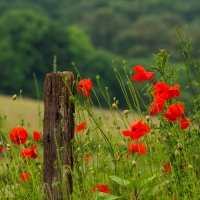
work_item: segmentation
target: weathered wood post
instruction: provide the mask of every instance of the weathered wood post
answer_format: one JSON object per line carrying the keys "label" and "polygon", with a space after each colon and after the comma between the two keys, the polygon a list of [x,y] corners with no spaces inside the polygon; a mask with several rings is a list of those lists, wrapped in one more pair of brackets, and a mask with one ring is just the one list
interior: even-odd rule
{"label": "weathered wood post", "polygon": [[53,72],[46,75],[44,85],[44,113],[43,136],[44,148],[43,173],[44,191],[46,195],[45,199],[62,200],[68,199],[72,191],[72,181],[71,170],[73,169],[72,142],[73,137],[74,133],[74,125],[73,114],[75,110],[73,103],[69,99],[70,93],[74,94],[73,84],[74,76],[72,72]]}

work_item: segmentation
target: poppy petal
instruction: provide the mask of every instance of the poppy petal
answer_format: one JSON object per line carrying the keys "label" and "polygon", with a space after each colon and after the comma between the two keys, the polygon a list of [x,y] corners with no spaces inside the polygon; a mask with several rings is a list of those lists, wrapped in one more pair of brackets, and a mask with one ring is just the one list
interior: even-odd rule
{"label": "poppy petal", "polygon": [[170,173],[171,169],[171,164],[172,163],[168,162],[164,164],[164,169],[165,173]]}
{"label": "poppy petal", "polygon": [[33,131],[33,136],[34,140],[36,140],[37,141],[41,139],[41,134],[39,132],[35,131]]}
{"label": "poppy petal", "polygon": [[146,152],[146,147],[143,143],[139,142],[135,144],[133,144],[132,149],[133,151],[138,153],[141,154],[145,154]]}
{"label": "poppy petal", "polygon": [[80,132],[86,127],[87,123],[86,122],[82,122],[82,123],[76,126],[74,131],[76,132]]}
{"label": "poppy petal", "polygon": [[140,73],[146,72],[146,71],[143,66],[139,65],[135,66],[134,65],[133,69],[135,72]]}
{"label": "poppy petal", "polygon": [[129,136],[133,133],[132,132],[131,130],[124,130],[126,131],[122,131],[122,134],[125,136]]}
{"label": "poppy petal", "polygon": [[188,126],[189,128],[189,122],[192,122],[192,120],[188,119],[185,117],[183,118],[182,118],[180,126],[181,130],[183,130],[187,128]]}

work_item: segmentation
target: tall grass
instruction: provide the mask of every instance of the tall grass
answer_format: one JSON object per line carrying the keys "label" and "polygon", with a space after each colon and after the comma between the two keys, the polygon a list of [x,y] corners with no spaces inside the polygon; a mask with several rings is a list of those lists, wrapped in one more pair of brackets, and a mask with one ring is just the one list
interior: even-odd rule
{"label": "tall grass", "polygon": [[[146,68],[142,76],[138,70],[127,69],[125,59],[123,63],[124,73],[127,79],[123,80],[113,61],[113,74],[116,78],[116,84],[120,85],[127,107],[124,111],[120,109],[120,103],[117,97],[110,97],[108,88],[102,88],[100,75],[96,76],[97,85],[109,108],[106,112],[102,107],[101,103],[94,89],[86,84],[91,84],[90,80],[84,85],[83,80],[74,63],[72,65],[77,71],[78,76],[74,83],[78,92],[69,98],[75,105],[76,111],[74,115],[75,125],[75,137],[73,141],[74,153],[74,168],[67,171],[73,175],[73,191],[69,199],[78,200],[103,199],[109,200],[116,199],[132,200],[169,199],[200,199],[199,181],[200,167],[200,160],[199,156],[200,146],[198,122],[199,122],[198,95],[189,98],[188,101],[195,101],[197,107],[194,111],[189,112],[183,108],[186,102],[182,102],[177,77],[179,70],[173,71],[169,61],[170,55],[164,50],[160,50],[158,54],[154,56],[156,65]],[[15,113],[15,106],[16,100],[11,100],[10,105],[12,112],[8,116],[1,110],[0,127],[0,145],[3,149],[1,153],[0,174],[1,178],[0,187],[1,199],[42,199],[46,196],[43,192],[44,185],[42,181],[42,140],[37,139],[33,132],[36,126],[32,124],[32,116],[27,114],[31,106],[27,107],[22,98],[20,99],[22,105],[21,112],[26,115],[20,120]],[[10,137],[11,129],[19,126],[25,128],[29,136],[23,144],[17,145]],[[24,149],[30,149],[37,144],[35,151],[39,157],[34,154],[23,156]],[[147,83],[141,92],[137,90],[136,84],[140,84],[140,81]],[[38,116],[39,122],[38,131],[42,136],[42,119]],[[157,88],[157,83],[168,84],[167,89]],[[52,185],[61,191],[62,183],[57,182]],[[186,47],[179,34],[178,37],[184,52]],[[145,104],[143,100],[144,95],[149,97],[149,105]],[[152,73],[157,77],[156,82],[151,82]],[[97,110],[93,103],[94,99],[99,105]],[[14,123],[8,123],[10,117],[14,117]],[[20,173],[29,173],[28,177]],[[199,87],[198,80],[195,85]],[[65,195],[62,199],[68,199]],[[190,55],[189,60],[193,58]]]}

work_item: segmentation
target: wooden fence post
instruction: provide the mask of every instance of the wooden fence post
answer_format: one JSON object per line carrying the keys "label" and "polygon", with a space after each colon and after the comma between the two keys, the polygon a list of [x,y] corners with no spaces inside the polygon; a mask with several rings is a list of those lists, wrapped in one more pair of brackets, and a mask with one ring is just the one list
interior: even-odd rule
{"label": "wooden fence post", "polygon": [[73,103],[69,99],[70,93],[74,94],[73,84],[74,76],[72,72],[53,72],[46,75],[44,85],[44,113],[43,136],[44,147],[43,160],[43,173],[44,191],[46,195],[45,199],[62,200],[68,200],[70,195],[72,192],[72,179],[71,170],[73,170],[73,162],[72,141],[74,134],[74,125],[73,114],[75,110]]}

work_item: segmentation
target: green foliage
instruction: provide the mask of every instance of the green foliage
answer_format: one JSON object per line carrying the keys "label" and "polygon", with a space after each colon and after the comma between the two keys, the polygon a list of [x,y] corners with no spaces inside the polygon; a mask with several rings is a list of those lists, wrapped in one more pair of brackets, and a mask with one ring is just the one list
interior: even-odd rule
{"label": "green foliage", "polygon": [[33,92],[34,88],[33,72],[36,76],[38,81],[39,90],[43,92],[43,83],[45,75],[53,70],[53,59],[56,54],[58,59],[57,63],[59,70],[66,70],[66,65],[71,63],[74,59],[79,63],[84,61],[93,51],[92,45],[87,37],[80,29],[73,27],[69,27],[67,30],[56,23],[50,21],[45,17],[38,14],[30,10],[24,10],[22,11],[11,11],[4,14],[0,21],[0,35],[1,39],[0,44],[0,54],[2,55],[0,59],[0,68],[2,73],[0,75],[1,81],[0,92],[9,94],[16,93],[21,89],[23,89],[24,93],[29,96],[36,96]]}
{"label": "green foliage", "polygon": [[66,34],[67,40],[67,46],[69,55],[67,56],[69,57],[71,62],[73,61],[74,62],[78,65],[80,65],[84,61],[90,58],[90,56],[93,52],[94,51],[93,46],[91,42],[85,33],[79,28],[75,26],[71,26],[67,28],[67,36]]}

